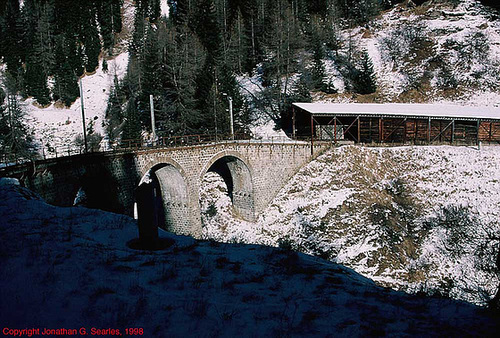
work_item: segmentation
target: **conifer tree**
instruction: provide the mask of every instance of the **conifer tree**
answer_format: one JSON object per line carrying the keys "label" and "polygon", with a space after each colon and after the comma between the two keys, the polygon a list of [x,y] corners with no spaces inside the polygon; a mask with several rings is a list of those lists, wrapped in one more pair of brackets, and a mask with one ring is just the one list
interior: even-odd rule
{"label": "conifer tree", "polygon": [[25,112],[21,106],[15,95],[7,95],[7,101],[0,111],[0,146],[1,152],[11,156],[11,160],[19,158],[32,158],[36,153],[32,137],[24,120]]}
{"label": "conifer tree", "polygon": [[50,94],[47,83],[48,78],[54,66],[54,56],[52,48],[52,38],[50,20],[51,9],[49,3],[43,3],[33,0],[26,0],[23,9],[23,14],[25,25],[24,44],[26,45],[27,55],[25,64],[24,83],[26,91],[26,95],[34,97],[40,105],[46,105],[51,102]]}
{"label": "conifer tree", "polygon": [[125,116],[122,137],[122,141],[137,140],[141,138],[141,125],[135,99],[133,96],[128,102],[125,113]]}
{"label": "conifer tree", "polygon": [[213,133],[218,131],[218,123],[217,119],[218,114],[219,94],[220,92],[218,86],[219,66],[221,61],[222,49],[222,43],[220,30],[217,21],[215,6],[213,0],[200,0],[194,20],[194,27],[198,37],[206,52],[204,64],[197,76],[196,81],[196,88],[197,108],[203,114],[203,123],[192,126],[202,132],[207,133],[211,128]]}
{"label": "conifer tree", "polygon": [[106,134],[111,144],[112,144],[119,138],[121,130],[121,125],[123,121],[124,115],[123,117],[122,105],[124,100],[124,96],[122,94],[121,86],[116,75],[115,75],[114,79],[114,83],[111,89],[105,114],[106,120]]}
{"label": "conifer tree", "polygon": [[188,25],[188,19],[191,15],[188,8],[180,4],[174,20],[175,26],[170,28],[173,34],[167,35],[167,40],[163,42],[162,63],[161,68],[162,90],[166,93],[162,97],[159,103],[159,108],[163,117],[165,131],[167,135],[175,135],[192,134],[199,131],[199,127],[204,121],[202,116],[197,107],[197,103],[195,97],[195,75],[198,71],[200,62],[197,58],[198,51],[202,49],[200,42],[196,39]]}
{"label": "conifer tree", "polygon": [[37,54],[29,56],[26,62],[25,82],[26,86],[26,91],[28,95],[32,95],[37,101],[40,105],[44,106],[50,103],[50,93],[47,84],[47,76],[42,66],[37,58]]}
{"label": "conifer tree", "polygon": [[325,69],[323,64],[323,60],[325,56],[324,48],[321,40],[317,31],[312,32],[312,39],[313,61],[313,65],[311,73],[312,75],[313,88],[316,90],[323,90],[325,87],[324,79],[325,77]]}
{"label": "conifer tree", "polygon": [[53,92],[53,96],[54,100],[61,100],[66,106],[70,106],[79,96],[79,87],[77,81],[78,77],[71,63],[71,58],[67,54],[67,52],[75,48],[71,48],[67,45],[72,43],[72,41],[68,41],[64,36],[58,36],[56,43],[56,63],[60,66],[57,67],[54,75],[55,81]]}
{"label": "conifer tree", "polygon": [[22,64],[24,61],[23,34],[23,23],[18,0],[6,0],[4,16],[4,37],[2,45],[2,52],[4,61],[6,65],[6,71],[13,80],[12,84],[17,88],[14,88],[16,92],[22,88],[22,74],[23,76]]}
{"label": "conifer tree", "polygon": [[99,64],[99,57],[101,50],[101,44],[99,34],[97,27],[96,18],[96,13],[94,8],[89,4],[83,7],[81,15],[82,16],[81,35],[81,40],[84,46],[85,50],[85,67],[87,72],[94,72]]}
{"label": "conifer tree", "polygon": [[142,79],[143,83],[142,90],[145,96],[147,96],[149,101],[149,95],[158,95],[161,88],[159,75],[160,63],[160,55],[158,38],[158,34],[155,30],[152,25],[148,24],[146,31],[146,36],[144,44],[144,60],[141,71],[142,73]]}
{"label": "conifer tree", "polygon": [[354,88],[357,93],[362,94],[370,94],[375,92],[377,88],[376,84],[375,73],[373,68],[373,64],[366,50],[362,55],[361,62],[361,69],[358,70],[354,80]]}

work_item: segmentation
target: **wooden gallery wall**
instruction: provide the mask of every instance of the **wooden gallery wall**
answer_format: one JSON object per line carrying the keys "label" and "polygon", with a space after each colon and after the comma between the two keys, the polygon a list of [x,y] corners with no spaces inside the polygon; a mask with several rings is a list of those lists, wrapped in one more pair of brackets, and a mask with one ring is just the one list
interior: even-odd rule
{"label": "wooden gallery wall", "polygon": [[[500,122],[481,121],[475,120],[460,120],[417,118],[369,117],[359,117],[359,123],[356,117],[345,117],[337,117],[337,124],[338,128],[343,127],[345,138],[356,142],[369,143],[374,142],[397,143],[412,143],[416,144],[439,143],[474,144],[480,141],[484,143],[500,143]],[[328,122],[321,118],[316,118],[315,121],[322,125],[333,124],[331,118]],[[479,138],[478,135],[478,126],[479,128]]]}

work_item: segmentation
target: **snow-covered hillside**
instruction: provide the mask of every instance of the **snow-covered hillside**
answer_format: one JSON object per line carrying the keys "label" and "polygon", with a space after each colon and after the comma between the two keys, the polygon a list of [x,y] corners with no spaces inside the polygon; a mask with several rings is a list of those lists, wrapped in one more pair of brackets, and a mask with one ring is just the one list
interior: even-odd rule
{"label": "snow-covered hillside", "polygon": [[[65,107],[60,104],[52,104],[48,107],[42,108],[34,104],[34,99],[30,98],[24,102],[28,115],[27,118],[27,123],[35,132],[35,142],[41,147],[43,146],[46,153],[52,148],[57,148],[59,153],[62,153],[67,147],[76,148],[75,139],[76,135],[83,135],[83,130],[81,104],[81,100],[77,99],[69,108]],[[108,61],[108,72],[103,72],[102,67],[99,67],[94,74],[86,75],[82,78],[84,106],[87,127],[92,120],[96,132],[104,136],[104,126],[106,122],[105,113],[111,88],[113,84],[115,74],[119,79],[123,78],[127,68],[128,57],[128,53],[123,53]]]}
{"label": "snow-covered hillside", "polygon": [[346,146],[330,150],[307,165],[286,185],[256,223],[241,221],[232,216],[230,199],[225,194],[225,184],[217,174],[206,174],[202,196],[204,237],[229,242],[255,243],[276,246],[287,246],[341,263],[382,284],[410,291],[434,292],[484,305],[487,299],[493,296],[500,282],[492,267],[499,249],[500,227],[500,147],[486,146],[479,151],[473,148],[444,146],[376,148]]}
{"label": "snow-covered hillside", "polygon": [[123,336],[126,328],[141,328],[144,337],[218,336],[223,337],[246,336],[346,336],[489,336],[498,331],[495,321],[484,311],[472,305],[447,299],[413,296],[375,286],[373,282],[340,265],[286,250],[252,245],[234,245],[198,241],[165,233],[160,234],[169,247],[160,251],[139,251],[129,248],[126,243],[138,236],[135,221],[127,217],[81,207],[61,208],[48,205],[31,192],[17,185],[15,180],[0,179],[0,233],[2,240],[0,251],[0,322],[5,329],[37,328],[78,330],[83,327],[90,334],[92,328],[103,330],[119,330]]}
{"label": "snow-covered hillside", "polygon": [[[339,51],[328,51],[323,61],[325,72],[325,82],[331,82],[339,93],[333,94],[313,93],[313,101],[358,102],[442,102],[465,105],[496,106],[500,105],[500,95],[498,85],[500,78],[500,22],[493,12],[474,0],[463,0],[453,7],[452,2],[428,2],[420,6],[412,6],[404,2],[383,13],[362,27],[339,30]],[[119,35],[114,51],[116,57],[109,61],[109,73],[103,73],[100,66],[96,74],[84,76],[83,83],[87,122],[94,121],[96,131],[104,136],[103,124],[105,120],[104,115],[114,73],[121,77],[126,73],[128,55],[125,51],[130,41],[134,27],[135,6],[133,1],[126,0],[123,7],[123,31]],[[53,148],[64,148],[74,145],[75,136],[82,133],[80,99],[69,108],[52,106],[42,109],[34,106],[31,98],[25,103],[29,113],[28,123],[34,130],[36,143]],[[346,58],[355,59],[365,49],[373,62],[378,89],[375,94],[361,95],[346,92],[345,66]],[[253,75],[243,74],[238,77],[242,93],[249,101],[249,107],[256,108],[252,100],[265,91],[261,81],[258,68]],[[272,130],[273,125],[269,121],[269,114],[277,116],[277,107],[270,113],[271,109],[261,107],[258,114],[254,114],[251,128],[257,138],[279,135]],[[299,79],[299,74],[290,74],[288,83],[282,87],[290,95],[295,90],[294,85]],[[305,61],[307,67],[313,67],[308,51],[297,54],[297,62]],[[168,16],[167,1],[161,1],[161,14]]]}
{"label": "snow-covered hillside", "polygon": [[385,13],[365,27],[345,32],[347,39],[351,39],[353,44],[362,50],[367,50],[374,64],[379,90],[376,100],[407,102],[451,102],[468,105],[495,106],[500,105],[500,94],[498,90],[500,56],[500,21],[487,9],[476,0],[463,0],[454,7],[450,3],[428,2],[422,6],[414,7],[401,4]]}

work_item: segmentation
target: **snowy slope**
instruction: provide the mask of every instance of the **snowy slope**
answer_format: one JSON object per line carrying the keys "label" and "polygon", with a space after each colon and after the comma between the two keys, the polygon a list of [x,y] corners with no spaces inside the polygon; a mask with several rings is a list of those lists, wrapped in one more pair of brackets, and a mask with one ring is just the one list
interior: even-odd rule
{"label": "snowy slope", "polygon": [[[53,103],[49,107],[43,108],[33,104],[34,100],[30,98],[25,101],[25,106],[28,113],[27,122],[30,127],[34,128],[35,132],[35,140],[40,146],[44,146],[46,152],[49,147],[54,148],[58,148],[60,154],[66,147],[74,145],[74,140],[76,135],[83,135],[81,100],[77,99],[69,108]],[[104,136],[105,112],[110,91],[113,84],[115,73],[120,80],[125,74],[128,61],[128,53],[123,53],[108,61],[108,72],[103,72],[100,66],[93,75],[85,75],[82,79],[84,98],[84,106],[87,127],[91,121],[94,121],[95,131]]]}
{"label": "snowy slope", "polygon": [[[255,224],[233,218],[230,199],[225,194],[225,186],[221,178],[213,175],[206,177],[201,196],[204,213],[204,237],[229,242],[255,243],[275,246],[286,245],[303,252],[323,257],[344,264],[384,285],[411,291],[434,292],[484,305],[486,300],[494,295],[499,284],[498,276],[490,269],[498,249],[499,241],[487,240],[489,235],[500,235],[500,147],[490,146],[482,147],[481,151],[472,148],[443,146],[380,148],[347,146],[332,149],[307,165],[286,185]],[[211,201],[216,201],[217,212],[207,212]]]}
{"label": "snowy slope", "polygon": [[15,180],[0,179],[0,233],[2,240],[0,254],[0,324],[11,329],[38,328],[60,329],[116,329],[125,334],[124,328],[142,328],[145,337],[218,336],[224,337],[245,336],[371,336],[378,335],[401,336],[488,336],[499,330],[493,320],[483,311],[469,304],[440,298],[428,298],[412,296],[375,286],[371,281],[342,266],[316,258],[280,249],[250,245],[232,245],[198,241],[165,233],[161,234],[170,247],[161,251],[138,251],[128,248],[126,243],[137,236],[135,221],[127,217],[80,207],[62,208],[47,205],[33,193],[17,185]]}
{"label": "snowy slope", "polygon": [[[386,99],[407,102],[412,101],[412,97],[401,95],[413,86],[412,82],[421,77],[430,77],[430,87],[426,89],[425,82],[419,90],[426,94],[414,99],[418,101],[423,100],[433,102],[452,102],[469,105],[496,106],[500,105],[500,94],[497,88],[491,88],[490,83],[498,83],[498,75],[495,70],[500,62],[500,21],[491,18],[491,12],[487,11],[477,0],[463,0],[454,8],[450,5],[430,2],[419,7],[406,8],[402,5],[398,5],[370,24],[369,31],[358,29],[354,31],[355,44],[367,51],[373,61],[379,86]],[[443,58],[455,78],[462,83],[468,83],[464,87],[459,85],[459,91],[449,96],[438,90],[436,80],[437,71],[432,64],[437,57]],[[476,48],[473,43],[476,32],[485,37],[488,50],[485,54],[475,56]],[[422,48],[421,55],[412,51],[410,44],[412,34],[429,40]],[[387,56],[392,46],[384,43],[391,37],[400,55],[394,60]],[[398,30],[403,33],[397,35]]]}

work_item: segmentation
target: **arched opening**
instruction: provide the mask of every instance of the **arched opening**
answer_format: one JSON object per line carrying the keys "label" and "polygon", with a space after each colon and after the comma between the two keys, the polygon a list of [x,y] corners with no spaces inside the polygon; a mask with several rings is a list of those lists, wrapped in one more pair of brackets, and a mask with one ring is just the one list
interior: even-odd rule
{"label": "arched opening", "polygon": [[[245,162],[236,156],[226,155],[215,160],[203,173],[201,178],[200,197],[200,207],[202,214],[202,221],[208,217],[212,217],[219,211],[218,207],[227,213],[228,201],[230,201],[231,205],[230,213],[227,217],[235,216],[246,221],[255,221],[255,212],[253,186],[251,172]],[[227,195],[225,199],[223,195]]]}
{"label": "arched opening", "polygon": [[155,166],[148,171],[142,179],[136,192],[136,216],[140,222],[148,222],[155,227],[159,227],[171,232],[182,233],[187,233],[189,229],[189,216],[187,184],[180,170],[173,165],[164,163]]}

